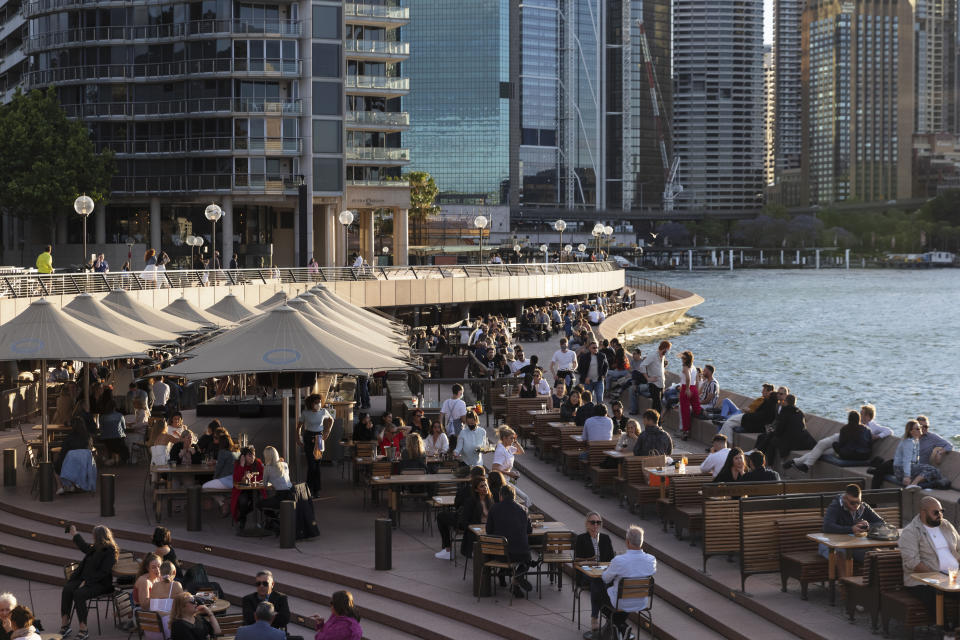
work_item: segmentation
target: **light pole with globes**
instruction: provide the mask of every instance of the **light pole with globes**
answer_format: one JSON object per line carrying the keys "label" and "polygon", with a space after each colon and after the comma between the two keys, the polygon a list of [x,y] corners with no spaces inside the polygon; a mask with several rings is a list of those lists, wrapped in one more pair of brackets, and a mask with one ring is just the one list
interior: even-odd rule
{"label": "light pole with globes", "polygon": [[[582,243],[578,244],[577,249],[580,254],[584,254],[585,251],[587,247],[585,243]],[[577,257],[577,261],[580,261],[581,257]]]}
{"label": "light pole with globes", "polygon": [[384,245],[381,250],[384,257],[386,259],[389,255],[390,250],[388,246]]}
{"label": "light pole with globes", "polygon": [[189,266],[190,270],[194,268],[194,246],[195,238],[192,234],[185,237],[185,243],[191,247],[191,258]]}
{"label": "light pole with globes", "polygon": [[349,228],[354,220],[354,215],[352,211],[348,210],[342,210],[338,216],[338,220],[344,228],[344,259],[348,258],[349,252]]}
{"label": "light pole with globes", "polygon": [[217,273],[219,266],[217,262],[216,243],[216,223],[223,215],[222,209],[216,204],[212,203],[205,208],[204,214],[207,219],[211,221],[212,226],[211,241],[212,249],[210,263],[210,268],[213,272],[213,285],[215,289],[217,278]]}
{"label": "light pole with globes", "polygon": [[542,253],[544,254],[545,258],[545,264],[549,264],[549,248],[547,244],[541,244],[539,248]]}
{"label": "light pole with globes", "polygon": [[474,218],[474,226],[478,229],[479,235],[479,249],[480,251],[478,264],[483,264],[483,231],[488,223],[487,216],[479,215]]}
{"label": "light pole with globes", "polygon": [[612,236],[615,230],[609,225],[604,227],[604,233],[607,239],[607,257],[609,258],[610,249],[610,245],[612,240]]}
{"label": "light pole with globes", "polygon": [[569,260],[571,256],[573,248],[572,245],[568,244],[563,246],[563,252],[567,255],[567,259]]}
{"label": "light pole with globes", "polygon": [[[600,237],[604,234],[605,230],[605,226],[601,223],[597,222],[594,226],[591,233],[596,240],[596,253],[599,254],[600,250]],[[597,259],[599,259],[599,255],[597,255]]]}
{"label": "light pole with globes", "polygon": [[519,263],[521,255],[521,249],[522,249],[521,245],[517,244],[513,245],[513,249],[517,257],[517,259],[518,263]]}
{"label": "light pole with globes", "polygon": [[567,226],[567,224],[563,219],[559,219],[554,222],[554,229],[559,232],[559,244],[558,246],[562,247],[563,245],[562,236]]}
{"label": "light pole with globes", "polygon": [[94,209],[94,201],[87,195],[83,194],[75,199],[73,205],[76,212],[82,217],[83,223],[82,227],[83,243],[83,255],[81,264],[83,271],[87,271],[87,218]]}

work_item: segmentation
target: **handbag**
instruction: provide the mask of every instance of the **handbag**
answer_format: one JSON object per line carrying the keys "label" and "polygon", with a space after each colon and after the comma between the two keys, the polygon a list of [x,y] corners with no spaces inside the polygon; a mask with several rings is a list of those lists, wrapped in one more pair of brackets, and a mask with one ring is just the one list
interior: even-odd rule
{"label": "handbag", "polygon": [[871,523],[867,537],[872,540],[891,541],[895,541],[899,539],[900,535],[899,530],[895,527],[886,523]]}

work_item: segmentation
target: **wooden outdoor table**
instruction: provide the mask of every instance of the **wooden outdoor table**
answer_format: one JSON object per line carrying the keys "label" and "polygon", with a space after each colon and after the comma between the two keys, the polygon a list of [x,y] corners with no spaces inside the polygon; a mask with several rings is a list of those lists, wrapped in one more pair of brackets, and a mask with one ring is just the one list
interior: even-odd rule
{"label": "wooden outdoor table", "polygon": [[111,570],[114,577],[136,577],[139,571],[140,566],[140,562],[135,559],[123,559],[116,562]]}
{"label": "wooden outdoor table", "polygon": [[950,582],[948,576],[938,572],[930,572],[928,573],[915,573],[911,574],[911,578],[919,581],[935,589],[936,593],[936,625],[943,628],[944,622],[944,593],[960,593],[960,581]]}
{"label": "wooden outdoor table", "polygon": [[[871,549],[881,547],[894,547],[898,546],[898,541],[872,540],[866,537],[859,537],[849,534],[810,532],[806,537],[827,547],[829,551],[828,558],[828,578],[830,582],[830,602],[833,606],[836,600],[837,554],[838,550],[848,550],[853,551]],[[845,575],[853,575],[853,553],[846,553],[844,559]]]}
{"label": "wooden outdoor table", "polygon": [[[67,432],[71,431],[72,427],[68,425],[48,424],[47,427],[48,431]],[[42,431],[42,424],[38,424],[31,427],[33,431]]]}
{"label": "wooden outdoor table", "polygon": [[547,426],[556,429],[560,429],[566,427],[575,426],[575,422],[571,421],[563,422],[565,421],[551,421],[547,422]]}
{"label": "wooden outdoor table", "polygon": [[454,506],[456,496],[452,495],[440,495],[438,496],[433,496],[431,499],[431,504],[436,507],[441,508]]}
{"label": "wooden outdoor table", "polygon": [[[251,513],[254,517],[248,518],[246,527],[237,531],[237,535],[245,537],[265,537],[271,535],[270,532],[263,528],[259,522],[257,517],[259,504],[262,496],[261,492],[266,490],[266,485],[261,481],[249,484],[239,483],[234,483],[234,489],[243,492],[252,492],[252,509]],[[211,606],[211,612],[217,613]]]}
{"label": "wooden outdoor table", "polygon": [[607,450],[603,452],[606,456],[614,459],[621,460],[625,458],[634,457],[632,451],[626,450]]}
{"label": "wooden outdoor table", "polygon": [[[572,529],[562,522],[556,521],[544,521],[541,526],[534,526],[529,536],[534,537],[542,535],[549,532],[568,532],[572,533]],[[476,525],[470,525],[469,528],[475,535],[486,535],[485,525],[478,524]]]}
{"label": "wooden outdoor table", "polygon": [[201,474],[213,474],[215,470],[215,464],[192,464],[188,465],[178,464],[176,466],[166,465],[151,465],[151,471],[164,474],[192,474],[196,475]]}
{"label": "wooden outdoor table", "polygon": [[401,488],[405,485],[420,485],[456,482],[466,482],[470,480],[469,476],[463,477],[457,477],[449,473],[443,474],[404,474],[392,475],[387,477],[375,476],[371,478],[371,486],[387,487],[390,492],[388,507],[389,515],[393,521],[395,526],[397,526],[396,514],[399,508]]}
{"label": "wooden outdoor table", "polygon": [[601,578],[603,573],[609,566],[610,562],[600,562],[596,563],[592,562],[588,562],[583,564],[575,563],[574,566],[577,572],[589,578]]}
{"label": "wooden outdoor table", "polygon": [[576,442],[581,444],[585,441],[581,433],[580,435],[571,435],[570,438]]}
{"label": "wooden outdoor table", "polygon": [[669,478],[678,475],[698,475],[701,473],[699,465],[687,465],[684,474],[678,472],[675,466],[670,465],[659,468],[644,469],[650,476],[656,476],[660,478],[660,498],[666,498],[666,489],[669,484]]}
{"label": "wooden outdoor table", "polygon": [[[473,564],[473,595],[477,597],[490,596],[490,580],[493,574],[488,574],[486,582],[482,578],[482,568],[486,558],[481,552],[481,546],[478,539],[474,541]],[[549,521],[542,522],[542,526],[535,527],[529,537],[532,538],[540,536],[548,532],[567,532],[572,534],[572,530],[561,522]],[[480,524],[467,527],[475,536],[486,535],[485,525]]]}

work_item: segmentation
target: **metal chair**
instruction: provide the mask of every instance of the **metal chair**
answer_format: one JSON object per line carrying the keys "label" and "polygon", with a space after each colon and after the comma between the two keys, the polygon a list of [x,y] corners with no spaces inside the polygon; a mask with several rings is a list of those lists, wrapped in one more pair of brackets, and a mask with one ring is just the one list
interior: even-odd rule
{"label": "metal chair", "polygon": [[562,590],[563,565],[574,562],[573,540],[570,532],[545,532],[544,542],[539,554],[539,564],[541,568],[537,572],[537,589],[542,600],[541,582],[545,567],[548,576],[552,582],[554,575],[556,576],[558,591]]}
{"label": "metal chair", "polygon": [[[646,607],[636,612],[639,620],[637,628],[637,638],[641,626],[649,632],[652,627],[652,609],[654,589],[654,577],[642,578],[624,578],[619,581],[616,604],[602,607],[599,615],[601,632],[600,637],[626,640],[633,636],[628,613],[619,608],[619,601],[626,599],[647,598]],[[618,613],[623,615],[625,620],[625,628],[621,629],[615,622],[614,617]]]}
{"label": "metal chair", "polygon": [[[117,589],[112,589],[109,592],[92,597],[87,602],[88,608],[92,608],[95,612],[98,625],[98,633],[102,635],[102,630],[99,607],[101,603],[106,606],[104,613],[104,618],[113,607],[115,622],[117,617],[116,610],[116,603],[114,597]],[[79,567],[79,563],[73,562],[64,566],[63,570],[65,579],[69,581]],[[75,604],[70,611],[71,618],[75,609]]]}
{"label": "metal chair", "polygon": [[159,636],[163,640],[170,640],[164,627],[160,614],[157,612],[138,610],[134,614],[136,622],[136,630],[141,640],[143,640],[148,633],[154,638]]}
{"label": "metal chair", "polygon": [[[512,606],[514,586],[517,575],[518,562],[511,561],[509,557],[507,537],[501,536],[479,535],[478,539],[481,552],[485,558],[481,571],[481,582],[485,574],[491,576],[494,569],[505,571],[509,574],[511,579],[510,589],[511,597],[510,602]],[[496,595],[496,584],[494,580],[494,595]],[[475,563],[478,558],[473,558]]]}

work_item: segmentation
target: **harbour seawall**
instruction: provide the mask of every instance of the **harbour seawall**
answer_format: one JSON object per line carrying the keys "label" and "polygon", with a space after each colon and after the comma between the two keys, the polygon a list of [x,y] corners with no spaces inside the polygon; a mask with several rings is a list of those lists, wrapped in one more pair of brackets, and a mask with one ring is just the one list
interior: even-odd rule
{"label": "harbour seawall", "polygon": [[636,307],[613,315],[602,322],[597,329],[598,338],[610,340],[624,334],[628,334],[669,325],[675,322],[692,308],[704,302],[702,297],[689,291],[674,288],[670,288],[667,293],[667,300],[660,296],[659,301],[640,307]]}

